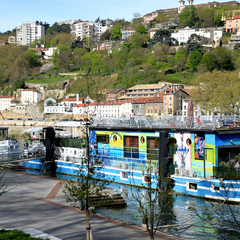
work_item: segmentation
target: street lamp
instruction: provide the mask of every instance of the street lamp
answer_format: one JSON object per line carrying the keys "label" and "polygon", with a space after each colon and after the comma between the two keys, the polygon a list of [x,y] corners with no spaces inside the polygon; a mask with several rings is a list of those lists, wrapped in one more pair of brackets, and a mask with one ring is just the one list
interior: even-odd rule
{"label": "street lamp", "polygon": [[[86,182],[87,188],[88,190],[88,183],[89,177],[88,179],[88,174],[90,174],[90,159],[89,142],[88,125],[90,125],[89,118],[88,120],[89,108],[89,104],[91,101],[89,97],[89,95],[88,94],[86,100],[85,98],[85,102],[87,105],[87,118],[85,123],[86,129],[86,157],[87,163],[86,161],[87,167],[86,165],[87,175]],[[90,217],[89,208],[89,201],[88,197],[89,197],[87,192],[86,197],[86,230],[87,240],[90,240],[90,230],[91,230],[89,218]]]}

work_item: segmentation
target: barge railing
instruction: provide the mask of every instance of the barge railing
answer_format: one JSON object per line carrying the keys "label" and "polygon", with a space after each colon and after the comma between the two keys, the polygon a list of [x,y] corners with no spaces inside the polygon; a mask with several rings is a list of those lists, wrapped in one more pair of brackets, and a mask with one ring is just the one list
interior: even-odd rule
{"label": "barge railing", "polygon": [[169,129],[174,128],[189,129],[193,128],[198,129],[214,129],[229,128],[233,128],[240,127],[240,115],[231,115],[229,116],[201,116],[197,117],[177,116],[155,116],[151,117],[137,116],[134,117],[134,120],[131,120],[129,116],[115,117],[93,117],[91,124],[93,127],[111,127],[142,128],[164,128]]}

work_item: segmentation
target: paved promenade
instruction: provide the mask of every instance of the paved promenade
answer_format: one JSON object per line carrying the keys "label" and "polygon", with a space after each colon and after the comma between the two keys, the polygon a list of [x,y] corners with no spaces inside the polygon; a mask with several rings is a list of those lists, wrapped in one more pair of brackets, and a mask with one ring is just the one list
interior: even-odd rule
{"label": "paved promenade", "polygon": [[[35,229],[37,230],[64,240],[85,240],[85,217],[84,212],[73,208],[65,202],[64,194],[62,192],[59,180],[38,176],[19,173],[8,172],[5,176],[7,180],[7,186],[15,188],[0,197],[0,203],[7,202],[4,204],[0,204],[0,228],[19,229]],[[137,240],[149,240],[151,237],[142,231],[140,227],[133,225],[127,225],[99,215],[90,216],[93,240],[120,240],[124,239]],[[157,234],[154,239],[161,239],[168,240],[177,238]]]}

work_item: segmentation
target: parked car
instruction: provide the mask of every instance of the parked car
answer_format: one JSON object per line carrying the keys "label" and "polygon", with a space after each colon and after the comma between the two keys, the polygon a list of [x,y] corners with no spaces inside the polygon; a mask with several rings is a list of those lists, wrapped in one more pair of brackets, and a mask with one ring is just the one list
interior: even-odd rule
{"label": "parked car", "polygon": [[9,118],[8,120],[13,120],[13,118]]}
{"label": "parked car", "polygon": [[21,118],[17,118],[17,120],[23,120]]}
{"label": "parked car", "polygon": [[30,157],[41,156],[46,155],[46,148],[44,144],[43,143],[39,143],[37,144],[36,144],[27,148],[26,147],[23,151],[23,156],[26,157]]}

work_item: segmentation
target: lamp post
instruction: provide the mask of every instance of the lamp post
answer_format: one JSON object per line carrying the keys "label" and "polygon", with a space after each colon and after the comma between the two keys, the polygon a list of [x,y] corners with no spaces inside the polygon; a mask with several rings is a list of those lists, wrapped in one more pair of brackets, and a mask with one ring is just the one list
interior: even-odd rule
{"label": "lamp post", "polygon": [[86,192],[87,190],[86,195],[86,240],[90,240],[90,228],[91,230],[89,219],[90,215],[89,210],[89,193],[91,185],[89,188],[89,181],[88,174],[90,174],[89,169],[90,160],[89,147],[89,141],[88,126],[90,123],[88,118],[89,108],[89,104],[91,101],[88,95],[86,99],[85,98],[85,102],[87,105],[87,117],[85,125],[86,127],[85,132],[86,130],[86,161],[87,159],[86,166],[87,173],[86,184],[87,187]]}

